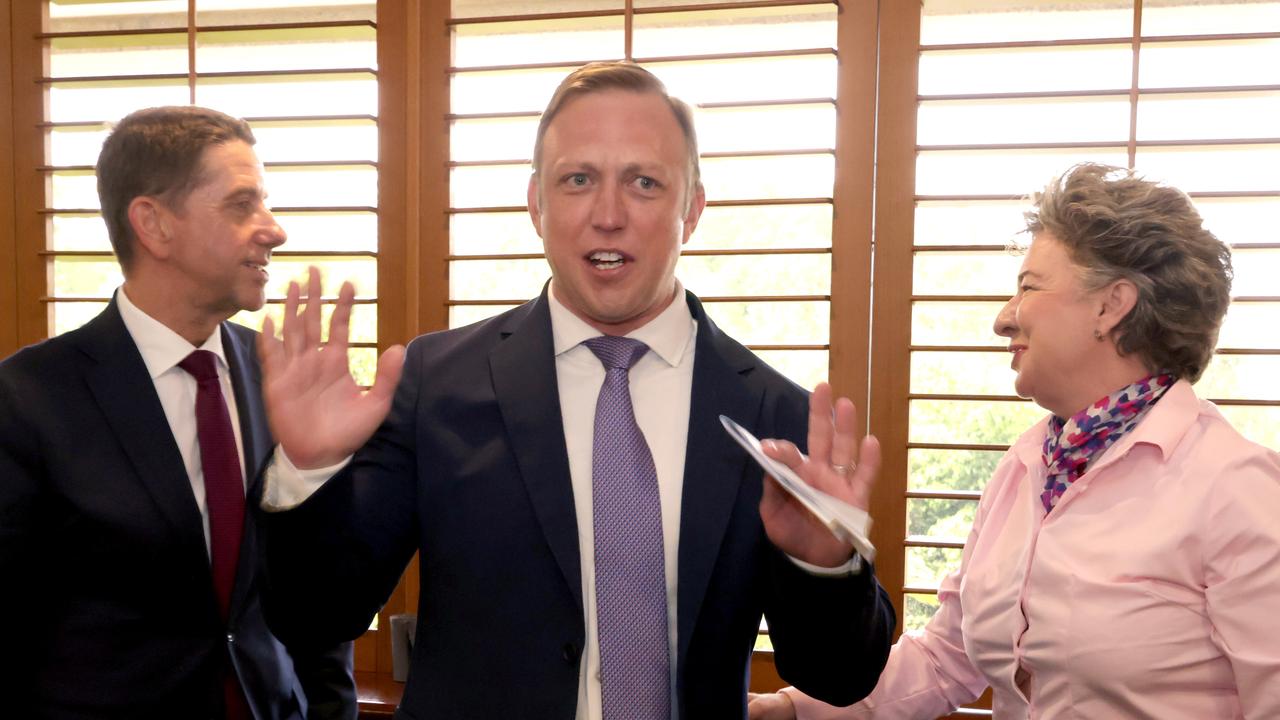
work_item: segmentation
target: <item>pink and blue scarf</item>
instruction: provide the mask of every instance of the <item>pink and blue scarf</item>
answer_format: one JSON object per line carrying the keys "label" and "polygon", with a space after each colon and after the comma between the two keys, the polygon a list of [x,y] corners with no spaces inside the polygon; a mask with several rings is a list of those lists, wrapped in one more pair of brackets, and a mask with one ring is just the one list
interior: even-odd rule
{"label": "pink and blue scarf", "polygon": [[1156,374],[1142,379],[1103,398],[1066,420],[1055,415],[1050,418],[1043,448],[1043,457],[1048,473],[1041,499],[1048,514],[1069,486],[1085,473],[1092,459],[1132,430],[1151,408],[1176,381],[1171,374]]}

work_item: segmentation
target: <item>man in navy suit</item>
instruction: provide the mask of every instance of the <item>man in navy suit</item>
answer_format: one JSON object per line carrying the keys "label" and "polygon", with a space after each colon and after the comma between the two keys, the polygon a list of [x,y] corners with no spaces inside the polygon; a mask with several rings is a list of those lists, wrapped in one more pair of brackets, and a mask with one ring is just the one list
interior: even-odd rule
{"label": "man in navy suit", "polygon": [[[553,278],[538,299],[482,323],[416,339],[407,350],[388,350],[380,362],[374,389],[362,396],[346,371],[344,336],[351,286],[344,286],[327,346],[319,348],[319,276],[314,271],[300,315],[300,288],[290,287],[282,342],[263,330],[264,393],[276,435],[282,441],[267,475],[263,522],[272,572],[271,620],[284,637],[353,637],[369,623],[415,551],[420,553],[420,607],[409,680],[397,718],[546,718],[580,720],[744,718],[749,661],[762,613],[767,618],[781,676],[832,703],[851,704],[873,687],[886,658],[895,620],[870,567],[770,482],[724,432],[717,416],[724,414],[761,436],[804,442],[808,428],[810,462],[791,457],[805,477],[864,509],[878,462],[874,442],[863,443],[862,465],[849,475],[859,449],[832,442],[833,403],[825,384],[810,398],[717,328],[673,274],[682,247],[706,206],[689,109],[646,71],[629,63],[594,63],[575,71],[561,85],[541,118],[527,203]],[[610,479],[650,463],[648,494],[618,515]],[[629,347],[626,411],[618,415],[610,347]],[[657,545],[649,585],[617,570]],[[600,439],[635,421],[646,449]],[[847,429],[854,421],[848,400],[835,405],[835,422]],[[643,619],[653,597],[660,603],[656,622]],[[617,587],[643,589],[619,599]]]}
{"label": "man in navy suit", "polygon": [[[0,365],[0,614],[7,663],[0,673],[0,716],[28,719],[350,719],[357,715],[350,645],[299,640],[286,648],[266,627],[261,600],[264,583],[259,531],[244,502],[256,503],[258,472],[274,446],[266,421],[252,330],[225,322],[236,311],[262,308],[270,253],[286,239],[266,205],[262,166],[252,148],[255,139],[245,122],[194,106],[142,110],[123,119],[104,143],[97,169],[103,216],[126,281],[105,310],[82,328],[20,351]],[[191,357],[200,357],[208,373],[201,379],[188,370]],[[214,420],[198,417],[204,397]]]}

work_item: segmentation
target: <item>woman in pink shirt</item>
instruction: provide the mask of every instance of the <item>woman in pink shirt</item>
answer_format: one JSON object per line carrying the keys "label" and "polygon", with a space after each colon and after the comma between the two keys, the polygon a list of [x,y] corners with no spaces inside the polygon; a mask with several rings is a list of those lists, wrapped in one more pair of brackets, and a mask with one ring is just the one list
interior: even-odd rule
{"label": "woman in pink shirt", "polygon": [[940,584],[940,609],[923,631],[902,635],[873,694],[851,708],[832,708],[791,689],[752,700],[752,719],[935,718],[975,699],[990,685],[995,719],[1038,718],[1202,720],[1212,718],[1280,719],[1280,486],[1280,455],[1245,439],[1191,388],[1210,360],[1230,297],[1231,251],[1205,228],[1186,195],[1112,167],[1077,165],[1037,195],[1027,225],[1033,239],[1018,276],[1017,293],[996,317],[994,332],[1009,339],[1016,391],[1052,413],[1023,434],[1004,456],[983,495],[958,568]]}

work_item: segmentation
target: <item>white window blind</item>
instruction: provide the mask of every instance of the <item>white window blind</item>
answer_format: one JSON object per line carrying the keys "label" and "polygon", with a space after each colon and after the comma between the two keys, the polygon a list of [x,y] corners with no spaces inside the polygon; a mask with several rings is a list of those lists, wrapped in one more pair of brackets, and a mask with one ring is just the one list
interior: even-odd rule
{"label": "white window blind", "polygon": [[291,239],[273,254],[267,309],[253,314],[243,313],[234,320],[257,327],[264,312],[278,312],[288,280],[304,276],[306,265],[319,265],[330,280],[351,279],[357,285],[358,303],[353,319],[353,360],[360,380],[371,381],[377,341],[377,71],[374,2],[300,2],[296,0],[143,0],[108,2],[51,0],[45,21],[47,112],[41,129],[46,140],[47,217],[48,301],[51,332],[55,334],[77,327],[100,311],[122,279],[100,217],[93,166],[111,123],[136,109],[163,104],[199,104],[249,120],[259,141],[255,149],[264,162],[271,206]]}
{"label": "white window blind", "polygon": [[494,314],[535,296],[550,274],[524,205],[532,148],[539,115],[559,81],[575,67],[592,60],[634,59],[663,80],[671,93],[695,106],[708,207],[676,270],[683,284],[706,301],[709,315],[724,329],[801,384],[811,386],[828,375],[831,266],[832,191],[835,159],[836,5],[831,2],[708,3],[568,1],[525,3],[454,0],[452,20],[450,222],[450,325],[459,326]]}
{"label": "white window blind", "polygon": [[1187,0],[1051,3],[1028,0],[925,0],[921,17],[908,444],[905,610],[907,630],[923,627],[936,608],[936,587],[956,565],[982,489],[1007,445],[1046,411],[1013,395],[1006,342],[991,331],[994,316],[1010,295],[1019,261],[1005,249],[1023,226],[1024,197],[1073,164],[1087,159],[1130,168],[1188,191],[1211,229],[1234,249],[1234,299],[1220,337],[1218,354],[1197,386],[1248,438],[1280,448],[1280,307],[1280,234],[1273,220],[1280,205],[1280,3]]}

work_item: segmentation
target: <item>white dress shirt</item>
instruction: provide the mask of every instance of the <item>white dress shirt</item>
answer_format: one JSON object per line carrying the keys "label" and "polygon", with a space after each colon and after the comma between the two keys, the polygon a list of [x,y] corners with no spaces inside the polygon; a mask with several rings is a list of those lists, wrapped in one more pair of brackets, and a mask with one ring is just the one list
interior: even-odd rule
{"label": "white dress shirt", "polygon": [[196,504],[201,515],[207,551],[210,543],[209,519],[204,477],[198,439],[195,410],[197,387],[196,379],[177,365],[196,349],[208,350],[217,357],[216,367],[232,424],[243,483],[243,444],[234,393],[222,343],[221,332],[217,330],[198,348],[168,327],[150,316],[133,304],[122,286],[116,294],[117,306],[126,328],[138,349],[151,377],[173,436],[183,460]]}
{"label": "white dress shirt", "polygon": [[[661,506],[668,617],[668,630],[673,719],[677,717],[676,689],[677,607],[677,567],[680,517],[697,326],[684,299],[684,290],[679,286],[669,307],[647,324],[626,336],[648,344],[650,349],[629,371],[629,382],[636,419],[654,457]],[[586,641],[581,666],[577,720],[599,720],[601,714],[600,658],[595,587],[592,489],[594,423],[596,403],[606,372],[602,363],[582,342],[602,334],[567,309],[549,292],[556,374],[576,512],[585,616]]]}

